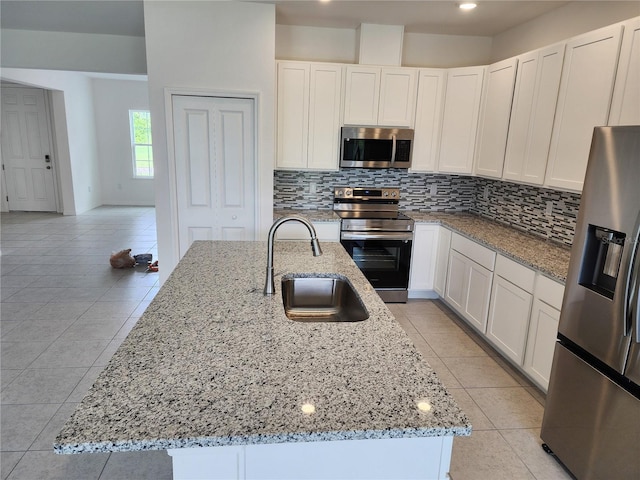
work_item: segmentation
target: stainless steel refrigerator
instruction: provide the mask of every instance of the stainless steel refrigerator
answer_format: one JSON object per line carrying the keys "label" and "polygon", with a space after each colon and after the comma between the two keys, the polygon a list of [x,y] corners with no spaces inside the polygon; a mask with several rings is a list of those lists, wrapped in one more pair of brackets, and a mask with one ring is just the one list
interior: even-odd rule
{"label": "stainless steel refrigerator", "polygon": [[640,252],[638,246],[640,223],[640,126],[595,127],[580,207],[560,320],[541,434],[541,438],[563,464],[579,479],[640,479],[640,279]]}

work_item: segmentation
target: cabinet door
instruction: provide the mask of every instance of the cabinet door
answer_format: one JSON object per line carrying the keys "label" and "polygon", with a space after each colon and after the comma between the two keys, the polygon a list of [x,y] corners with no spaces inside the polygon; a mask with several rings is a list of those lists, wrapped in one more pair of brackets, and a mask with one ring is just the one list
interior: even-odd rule
{"label": "cabinet door", "polygon": [[518,67],[508,135],[503,178],[507,180],[518,181],[541,186],[544,180],[558,95],[564,55],[565,44],[562,43],[520,56]]}
{"label": "cabinet door", "polygon": [[493,283],[491,299],[491,304],[488,321],[487,336],[492,343],[505,355],[521,366],[524,358],[532,300],[532,294],[518,287],[500,276],[496,276]]}
{"label": "cabinet door", "polygon": [[[298,222],[286,222],[280,226],[276,232],[276,240],[309,241],[310,237],[309,231],[306,226]],[[316,231],[317,237],[320,242],[338,242],[340,234],[340,222],[312,222],[313,226]]]}
{"label": "cabinet door", "polygon": [[465,311],[468,275],[467,268],[467,258],[454,250],[451,250],[449,256],[447,277],[445,294],[445,298],[449,304],[461,314]]}
{"label": "cabinet door", "polygon": [[309,123],[307,168],[312,169],[338,170],[340,130],[340,121],[342,94],[342,77],[343,67],[337,65],[311,64],[310,75],[310,86]]}
{"label": "cabinet door", "polygon": [[501,179],[503,168],[509,124],[517,66],[518,62],[516,58],[511,58],[494,64],[487,67],[485,83],[483,93],[482,105],[476,149],[476,159],[474,171],[478,175]]}
{"label": "cabinet door", "polygon": [[439,227],[436,225],[415,225],[414,236],[412,247],[411,270],[409,284],[409,293],[413,298],[421,296],[424,297],[433,290],[437,249],[438,245],[438,233]]}
{"label": "cabinet door", "polygon": [[444,297],[446,288],[447,276],[449,257],[449,252],[451,241],[451,231],[444,227],[440,227],[437,251],[435,272],[434,285],[434,290],[442,297]]}
{"label": "cabinet door", "polygon": [[611,110],[608,125],[640,125],[640,17],[624,22],[623,39],[616,77]]}
{"label": "cabinet door", "polygon": [[346,73],[345,103],[344,112],[344,123],[350,125],[377,125],[378,119],[379,100],[381,69],[378,67],[354,66],[346,66]]}
{"label": "cabinet door", "polygon": [[485,67],[466,67],[448,70],[439,157],[438,170],[442,172],[459,173],[471,173],[473,162],[483,80]]}
{"label": "cabinet door", "polygon": [[560,312],[539,299],[535,297],[533,304],[527,342],[526,353],[524,364],[524,369],[537,384],[546,391],[548,386],[557,334]]}
{"label": "cabinet door", "polygon": [[465,306],[464,316],[482,333],[486,332],[488,313],[491,291],[493,272],[474,262],[469,259],[468,264],[466,305]]}
{"label": "cabinet door", "polygon": [[416,101],[417,83],[417,70],[409,68],[391,68],[383,67],[380,88],[379,108],[378,117],[378,125],[385,126],[399,126],[412,127],[414,123]]}
{"label": "cabinet door", "polygon": [[277,168],[289,169],[297,169],[306,167],[308,136],[309,81],[310,64],[291,62],[279,62],[278,67],[277,90],[277,157],[276,164]]}
{"label": "cabinet door", "polygon": [[444,94],[446,71],[441,69],[421,69],[419,73],[418,90],[415,121],[415,132],[412,150],[412,164],[411,171],[430,172],[435,171],[437,161],[442,119],[442,112],[444,101]]}
{"label": "cabinet door", "polygon": [[545,181],[545,185],[581,192],[588,159],[594,126],[606,125],[608,118],[621,38],[622,26],[618,24],[591,32],[569,41],[567,45],[549,157],[549,161]]}

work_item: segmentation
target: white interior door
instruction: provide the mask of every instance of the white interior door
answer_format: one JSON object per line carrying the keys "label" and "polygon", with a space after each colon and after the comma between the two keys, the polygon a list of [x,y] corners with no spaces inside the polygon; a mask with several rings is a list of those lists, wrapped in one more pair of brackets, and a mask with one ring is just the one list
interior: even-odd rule
{"label": "white interior door", "polygon": [[9,210],[34,211],[57,211],[55,182],[50,139],[50,125],[46,107],[44,91],[40,89],[15,87],[3,87],[1,91],[2,103],[2,124],[1,135],[3,164],[6,183]]}
{"label": "white interior door", "polygon": [[184,254],[194,240],[254,240],[256,235],[255,220],[255,148],[254,99],[173,95],[172,99],[177,191],[179,242],[180,256]]}

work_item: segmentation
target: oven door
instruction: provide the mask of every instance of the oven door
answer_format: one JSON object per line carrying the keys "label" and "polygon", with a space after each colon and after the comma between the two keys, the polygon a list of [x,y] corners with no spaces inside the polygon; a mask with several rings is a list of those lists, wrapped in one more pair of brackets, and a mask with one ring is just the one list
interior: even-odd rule
{"label": "oven door", "polygon": [[412,241],[413,236],[412,232],[389,233],[385,232],[341,232],[341,243],[372,285],[377,290],[386,290],[393,289],[406,291],[408,287]]}

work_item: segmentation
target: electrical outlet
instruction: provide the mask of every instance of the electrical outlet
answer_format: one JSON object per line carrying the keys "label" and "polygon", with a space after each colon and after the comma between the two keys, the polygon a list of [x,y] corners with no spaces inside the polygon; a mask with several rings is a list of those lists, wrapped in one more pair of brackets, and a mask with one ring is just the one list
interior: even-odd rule
{"label": "electrical outlet", "polygon": [[312,194],[316,194],[317,192],[317,184],[315,183],[310,183],[309,186],[309,193]]}
{"label": "electrical outlet", "polygon": [[551,216],[553,211],[553,201],[550,200],[546,202],[546,206],[545,215],[547,216]]}
{"label": "electrical outlet", "polygon": [[483,192],[483,198],[486,202],[489,198],[489,187],[487,186],[485,186]]}
{"label": "electrical outlet", "polygon": [[437,184],[434,183],[430,185],[430,194],[431,196],[435,196],[437,193]]}

